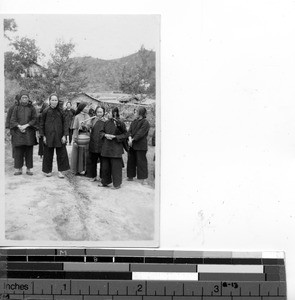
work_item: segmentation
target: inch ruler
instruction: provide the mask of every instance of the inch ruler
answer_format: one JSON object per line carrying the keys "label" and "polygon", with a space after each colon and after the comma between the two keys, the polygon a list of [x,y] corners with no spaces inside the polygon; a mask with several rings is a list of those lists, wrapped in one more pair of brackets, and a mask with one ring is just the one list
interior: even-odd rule
{"label": "inch ruler", "polygon": [[128,300],[228,300],[287,300],[286,289],[285,261],[283,253],[202,252],[183,251],[147,250],[98,249],[2,249],[0,251],[0,299],[45,300]]}

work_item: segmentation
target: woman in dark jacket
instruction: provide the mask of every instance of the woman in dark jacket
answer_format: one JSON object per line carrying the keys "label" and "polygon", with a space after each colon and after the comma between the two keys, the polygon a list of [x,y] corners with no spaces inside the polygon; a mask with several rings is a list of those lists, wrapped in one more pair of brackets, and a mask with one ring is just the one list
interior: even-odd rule
{"label": "woman in dark jacket", "polygon": [[119,118],[119,111],[117,107],[116,107],[109,113],[108,117],[109,119],[105,122],[103,130],[101,131],[101,135],[103,139],[103,143],[101,153],[101,158],[102,180],[101,185],[98,186],[106,186],[113,182],[114,189],[117,189],[121,187],[122,181],[122,171],[123,163],[122,165],[123,143],[126,138],[126,133],[127,133],[125,124]]}
{"label": "woman in dark jacket", "polygon": [[49,98],[49,107],[44,110],[42,114],[40,125],[40,134],[43,138],[44,146],[44,156],[42,166],[42,170],[45,174],[48,177],[52,176],[52,169],[54,150],[55,149],[57,158],[58,174],[58,178],[64,178],[63,171],[70,170],[69,161],[67,152],[66,147],[66,141],[67,129],[66,124],[62,110],[58,106],[59,102],[58,98],[56,94],[52,94]]}
{"label": "woman in dark jacket", "polygon": [[148,165],[146,155],[148,148],[147,138],[150,127],[150,125],[146,118],[147,110],[143,107],[139,107],[137,111],[137,118],[132,122],[128,131],[128,144],[129,146],[127,166],[127,176],[130,181],[137,175],[137,179],[142,180],[143,184],[146,182],[144,180],[148,178]]}
{"label": "woman in dark jacket", "polygon": [[[92,178],[91,181],[96,181],[97,179],[97,163],[101,161],[101,152],[103,141],[100,134],[104,127],[105,119],[104,121],[105,108],[103,107],[98,106],[95,110],[96,119],[92,119],[90,139],[89,146],[89,164],[87,164],[87,169],[86,173],[88,177]],[[101,167],[100,170],[100,174],[99,178],[101,179]]]}
{"label": "woman in dark jacket", "polygon": [[11,129],[10,128],[10,123],[13,111],[15,107],[19,105],[20,95],[17,94],[15,97],[15,99],[14,104],[10,107],[9,108],[7,112],[5,126],[6,129],[10,129],[12,151],[12,158],[14,158],[14,151],[13,136],[14,130]]}
{"label": "woman in dark jacket", "polygon": [[64,111],[64,114],[67,126],[69,141],[69,145],[71,145],[72,140],[73,130],[72,128],[75,115],[75,111],[76,110],[72,109],[72,106],[71,102],[67,102],[66,105],[66,107]]}
{"label": "woman in dark jacket", "polygon": [[44,151],[43,137],[40,136],[40,127],[41,119],[43,111],[47,108],[47,105],[43,98],[39,98],[41,99],[38,99],[36,106],[35,106],[37,114],[37,129],[38,127],[37,134],[37,138],[39,145],[38,149],[38,153],[40,161],[42,161],[43,157]]}
{"label": "woman in dark jacket", "polygon": [[27,168],[26,175],[33,175],[33,172],[31,170],[33,167],[33,146],[37,144],[36,137],[36,127],[37,117],[35,108],[29,103],[29,93],[26,91],[22,91],[20,94],[20,104],[14,108],[10,121],[10,127],[13,131],[14,156],[14,163],[15,171],[14,175],[22,175],[22,168],[24,164],[24,158]]}

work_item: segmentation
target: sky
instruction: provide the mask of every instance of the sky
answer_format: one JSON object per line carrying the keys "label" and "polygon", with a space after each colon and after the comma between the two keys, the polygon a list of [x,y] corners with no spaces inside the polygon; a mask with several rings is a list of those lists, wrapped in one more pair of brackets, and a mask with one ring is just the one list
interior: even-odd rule
{"label": "sky", "polygon": [[143,44],[146,49],[157,51],[159,45],[160,19],[159,15],[73,15],[9,15],[4,17],[15,19],[18,29],[15,34],[10,33],[10,36],[25,36],[36,40],[36,44],[46,56],[44,60],[48,60],[50,53],[53,52],[55,43],[59,38],[67,42],[71,40],[76,46],[74,56],[91,56],[95,58],[106,59],[113,59],[122,57],[137,52]]}

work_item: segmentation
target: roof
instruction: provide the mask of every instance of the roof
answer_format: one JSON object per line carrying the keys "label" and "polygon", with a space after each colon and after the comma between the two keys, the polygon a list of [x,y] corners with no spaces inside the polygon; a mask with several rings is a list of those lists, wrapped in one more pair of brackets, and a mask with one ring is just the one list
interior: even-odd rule
{"label": "roof", "polygon": [[133,101],[131,102],[132,99],[134,99],[134,96],[128,94],[120,93],[105,92],[103,93],[90,93],[82,92],[78,94],[77,95],[77,96],[81,95],[85,95],[91,99],[101,103],[102,103],[123,104],[125,104],[123,103],[130,105],[151,105],[155,103],[155,100],[153,99],[146,98],[142,101],[135,102]]}
{"label": "roof", "polygon": [[31,61],[31,64],[33,64],[41,68],[42,69],[46,70],[47,69],[36,62],[35,61]]}

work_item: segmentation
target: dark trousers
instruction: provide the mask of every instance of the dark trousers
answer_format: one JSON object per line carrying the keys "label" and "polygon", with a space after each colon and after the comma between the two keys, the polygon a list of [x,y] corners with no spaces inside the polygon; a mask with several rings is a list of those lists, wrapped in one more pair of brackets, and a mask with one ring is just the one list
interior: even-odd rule
{"label": "dark trousers", "polygon": [[48,147],[44,144],[44,155],[42,165],[42,170],[44,173],[48,173],[52,172],[53,162],[54,149],[55,149],[57,158],[57,161],[58,171],[62,172],[70,169],[68,156],[65,144],[61,147],[55,147],[57,148],[52,147]]}
{"label": "dark trousers", "polygon": [[127,177],[130,178],[136,177],[136,173],[138,179],[147,179],[148,177],[148,165],[146,155],[147,151],[145,150],[135,150],[131,147],[128,152],[127,169]]}
{"label": "dark trousers", "polygon": [[121,158],[117,158],[103,157],[102,155],[101,160],[101,167],[102,183],[103,185],[107,185],[113,182],[114,187],[119,187],[122,183],[122,160]]}
{"label": "dark trousers", "polygon": [[14,154],[15,148],[14,150],[15,147],[13,143],[13,135],[12,134],[14,133],[11,133],[12,132],[12,130],[10,131],[11,134],[11,140],[12,150],[12,158],[14,158]]}
{"label": "dark trousers", "polygon": [[25,163],[27,168],[29,169],[33,168],[33,146],[15,146],[14,149],[14,168],[19,169],[20,169],[23,167],[24,163],[24,159],[25,159]]}
{"label": "dark trousers", "polygon": [[69,128],[69,137],[68,135],[69,139],[69,140],[70,145],[72,141],[73,129]]}
{"label": "dark trousers", "polygon": [[[89,152],[89,155],[87,160],[86,171],[86,176],[92,178],[98,177],[97,176],[97,163],[101,161],[101,157],[100,153],[97,153]],[[102,178],[102,174],[101,176],[102,171],[100,167],[100,178]]]}
{"label": "dark trousers", "polygon": [[44,146],[43,137],[40,137],[38,142],[39,142],[38,154],[39,156],[43,156],[44,154]]}

